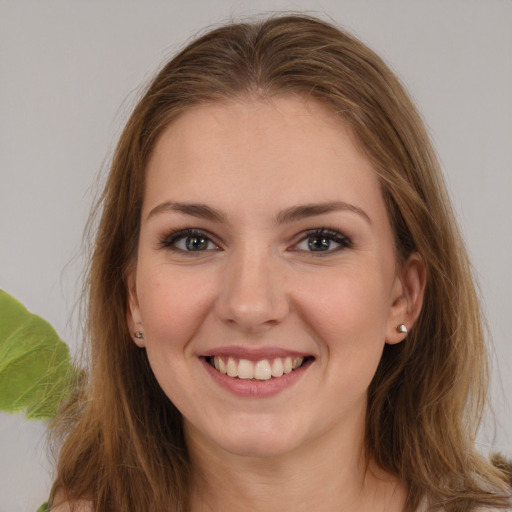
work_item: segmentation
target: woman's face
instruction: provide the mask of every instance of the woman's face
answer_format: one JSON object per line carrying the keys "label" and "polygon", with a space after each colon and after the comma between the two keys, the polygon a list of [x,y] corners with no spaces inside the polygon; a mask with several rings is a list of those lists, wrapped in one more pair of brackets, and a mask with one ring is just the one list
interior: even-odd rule
{"label": "woman's face", "polygon": [[291,96],[268,100],[215,103],[190,109],[167,128],[157,143],[148,166],[137,261],[128,279],[129,293],[128,321],[131,331],[143,330],[144,338],[135,342],[145,347],[153,371],[163,391],[182,413],[189,443],[236,454],[267,457],[286,453],[326,438],[337,438],[346,443],[362,443],[367,389],[376,370],[385,343],[396,343],[404,339],[395,326],[412,320],[407,284],[412,270],[397,271],[393,247],[393,236],[376,175],[340,119],[319,104]]}

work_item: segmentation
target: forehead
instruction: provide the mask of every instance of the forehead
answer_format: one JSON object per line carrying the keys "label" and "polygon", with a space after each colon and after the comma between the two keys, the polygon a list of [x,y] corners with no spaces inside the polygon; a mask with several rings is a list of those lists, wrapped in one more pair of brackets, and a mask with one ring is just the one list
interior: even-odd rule
{"label": "forehead", "polygon": [[158,140],[147,168],[144,210],[150,208],[160,201],[170,200],[213,201],[221,207],[223,202],[238,202],[255,212],[262,208],[287,208],[293,203],[308,203],[320,201],[358,201],[360,207],[367,208],[379,201],[384,208],[377,177],[369,161],[359,149],[352,134],[341,118],[320,103],[295,96],[285,96],[266,100],[246,100],[212,103],[191,108],[168,126]]}

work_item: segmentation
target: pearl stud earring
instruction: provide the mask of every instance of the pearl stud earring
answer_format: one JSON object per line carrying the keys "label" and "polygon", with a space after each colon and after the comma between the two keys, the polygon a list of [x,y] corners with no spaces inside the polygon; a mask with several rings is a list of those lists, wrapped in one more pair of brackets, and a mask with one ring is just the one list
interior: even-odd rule
{"label": "pearl stud earring", "polygon": [[396,328],[397,332],[403,334],[407,334],[408,332],[408,330],[405,324],[398,324]]}

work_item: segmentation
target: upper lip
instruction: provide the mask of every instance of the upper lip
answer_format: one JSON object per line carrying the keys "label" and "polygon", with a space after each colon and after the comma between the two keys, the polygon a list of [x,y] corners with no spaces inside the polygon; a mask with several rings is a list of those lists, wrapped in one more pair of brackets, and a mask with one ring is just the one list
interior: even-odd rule
{"label": "upper lip", "polygon": [[264,359],[268,359],[292,357],[313,357],[312,353],[276,347],[270,347],[252,348],[241,346],[224,346],[211,349],[200,353],[200,357],[210,357],[219,356],[232,357],[238,359],[245,359],[255,361],[259,361]]}

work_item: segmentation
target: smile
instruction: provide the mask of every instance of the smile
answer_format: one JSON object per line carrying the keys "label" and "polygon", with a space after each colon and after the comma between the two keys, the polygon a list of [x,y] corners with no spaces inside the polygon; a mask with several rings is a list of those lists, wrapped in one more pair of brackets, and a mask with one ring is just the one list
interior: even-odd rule
{"label": "smile", "polygon": [[234,347],[230,346],[215,349],[199,357],[208,375],[223,389],[239,397],[252,399],[257,398],[268,398],[275,396],[297,384],[309,370],[316,359],[313,355],[274,348],[253,350],[242,347]]}
{"label": "smile", "polygon": [[311,359],[299,356],[277,357],[270,359],[262,359],[257,361],[253,361],[246,359],[239,359],[232,357],[222,357],[217,355],[207,358],[208,363],[220,373],[227,376],[244,380],[248,380],[253,379],[263,381],[279,378],[301,367],[307,359]]}

